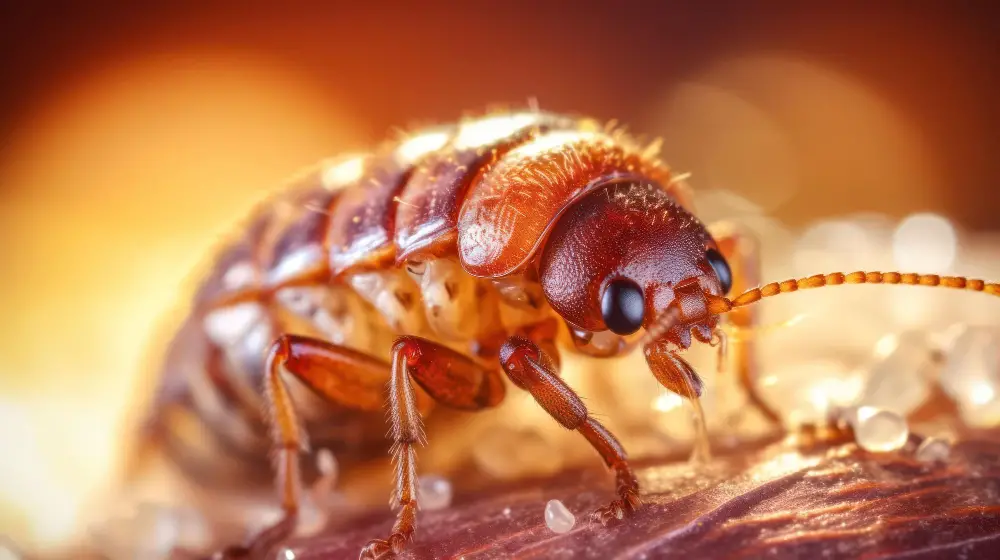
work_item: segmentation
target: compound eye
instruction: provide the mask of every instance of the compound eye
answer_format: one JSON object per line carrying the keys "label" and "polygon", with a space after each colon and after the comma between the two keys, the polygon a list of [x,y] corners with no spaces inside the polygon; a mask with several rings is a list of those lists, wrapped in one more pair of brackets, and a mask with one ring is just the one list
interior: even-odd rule
{"label": "compound eye", "polygon": [[728,294],[732,287],[732,273],[730,268],[724,257],[716,249],[708,248],[705,257],[717,275],[723,294]]}
{"label": "compound eye", "polygon": [[613,332],[619,335],[627,335],[635,332],[641,327],[645,312],[645,308],[642,289],[633,281],[623,278],[612,280],[605,289],[602,296],[601,307],[603,319],[607,327]]}

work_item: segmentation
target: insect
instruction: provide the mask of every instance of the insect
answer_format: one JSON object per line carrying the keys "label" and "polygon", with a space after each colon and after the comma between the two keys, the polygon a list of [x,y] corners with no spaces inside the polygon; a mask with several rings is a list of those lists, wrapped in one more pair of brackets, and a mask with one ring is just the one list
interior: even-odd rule
{"label": "insect", "polygon": [[[719,317],[728,313],[738,325],[753,323],[747,307],[763,298],[803,289],[842,284],[877,283],[951,287],[1000,294],[1000,285],[958,277],[874,272],[835,273],[757,286],[753,243],[736,230],[708,228],[694,216],[689,189],[656,156],[656,146],[643,146],[627,134],[589,119],[529,111],[489,115],[419,132],[369,154],[345,156],[324,163],[260,206],[236,240],[221,250],[169,352],[153,419],[167,454],[193,472],[210,470],[220,459],[265,463],[270,455],[284,517],[242,546],[229,547],[223,558],[260,558],[293,531],[302,503],[300,454],[313,442],[341,454],[384,454],[384,411],[388,411],[390,455],[396,467],[391,502],[398,516],[390,534],[370,541],[359,554],[365,560],[400,551],[414,538],[417,514],[417,451],[425,443],[424,420],[435,404],[474,412],[500,404],[510,384],[529,393],[564,428],[577,431],[595,449],[615,476],[615,499],[592,514],[603,524],[624,518],[641,505],[639,486],[623,447],[560,377],[557,337],[572,351],[603,358],[641,347],[652,374],[664,387],[696,403],[703,389],[699,376],[680,354],[694,342],[720,344]],[[754,399],[750,361],[744,360],[741,376]],[[211,443],[199,446],[191,443],[191,430],[210,434]],[[746,290],[729,300],[732,289]]]}

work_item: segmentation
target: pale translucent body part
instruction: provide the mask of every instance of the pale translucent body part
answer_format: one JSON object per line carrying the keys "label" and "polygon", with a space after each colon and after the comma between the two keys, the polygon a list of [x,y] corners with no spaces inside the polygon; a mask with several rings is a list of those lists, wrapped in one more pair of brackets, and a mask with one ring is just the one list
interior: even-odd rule
{"label": "pale translucent body part", "polygon": [[575,517],[565,506],[560,500],[550,500],[546,505],[544,512],[545,523],[549,529],[555,533],[560,534],[566,533],[573,529],[575,522]]}
{"label": "pale translucent body part", "polygon": [[420,289],[404,269],[392,269],[381,271],[361,272],[350,275],[346,280],[359,296],[372,305],[396,333],[404,333],[412,335],[419,335],[427,330],[424,310],[420,302]]}
{"label": "pale translucent body part", "polygon": [[699,397],[688,401],[691,406],[692,420],[695,432],[695,437],[690,458],[691,463],[706,463],[711,460],[711,451],[709,439],[709,434],[704,410],[702,406]]}
{"label": "pale translucent body part", "polygon": [[434,475],[427,475],[419,478],[418,483],[418,502],[421,509],[428,511],[434,511],[444,509],[450,506],[452,498],[452,487],[450,482],[445,478]]}
{"label": "pale translucent body part", "polygon": [[448,340],[461,341],[477,339],[497,328],[500,322],[497,291],[489,282],[468,275],[455,259],[435,259],[426,262],[420,280],[420,286],[427,322],[437,334]]}
{"label": "pale translucent body part", "polygon": [[972,426],[985,428],[1000,425],[1000,329],[993,327],[974,327],[970,326],[955,338],[953,343],[946,353],[946,358],[941,377],[941,384],[944,390],[957,402],[964,421]]}
{"label": "pale translucent body part", "polygon": [[880,453],[896,451],[905,445],[909,436],[909,428],[905,418],[891,411],[878,409],[871,407],[862,407],[857,409],[852,423],[857,443],[868,452]]}
{"label": "pale translucent body part", "polygon": [[930,395],[932,382],[938,367],[935,363],[934,352],[926,333],[915,331],[908,331],[898,335],[890,334],[880,339],[875,348],[875,360],[867,368],[865,385],[857,402],[857,406],[868,406],[891,411],[904,417],[922,405]]}
{"label": "pale translucent body part", "polygon": [[923,462],[942,462],[947,460],[950,454],[950,444],[947,440],[939,438],[929,437],[920,444],[915,453],[916,460]]}
{"label": "pale translucent body part", "polygon": [[379,350],[378,342],[378,334],[382,325],[376,314],[370,313],[372,307],[350,289],[327,286],[318,287],[310,286],[283,288],[275,295],[283,310],[289,311],[281,317],[286,322],[290,322],[296,317],[304,323],[299,330],[309,334],[313,332],[331,343],[349,347],[364,352],[375,352]]}

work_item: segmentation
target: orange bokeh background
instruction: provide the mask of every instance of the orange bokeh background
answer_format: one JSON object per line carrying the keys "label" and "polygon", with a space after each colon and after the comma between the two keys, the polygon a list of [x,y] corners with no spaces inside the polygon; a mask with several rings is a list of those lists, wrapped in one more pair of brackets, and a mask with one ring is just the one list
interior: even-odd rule
{"label": "orange bokeh background", "polygon": [[542,108],[618,119],[638,134],[664,137],[664,158],[677,169],[691,172],[694,188],[736,191],[794,227],[831,214],[873,210],[895,216],[929,209],[971,230],[995,230],[998,211],[998,47],[992,8],[840,3],[828,7],[672,4],[623,8],[596,3],[471,3],[379,7],[151,8],[137,6],[5,8],[0,37],[4,89],[0,90],[0,306],[6,315],[0,337],[0,531],[28,548],[55,549],[79,534],[94,515],[85,508],[118,468],[123,436],[150,376],[142,365],[159,326],[181,300],[189,273],[253,202],[294,171],[324,156],[373,144],[399,127],[449,119],[496,103],[522,105],[534,98]]}

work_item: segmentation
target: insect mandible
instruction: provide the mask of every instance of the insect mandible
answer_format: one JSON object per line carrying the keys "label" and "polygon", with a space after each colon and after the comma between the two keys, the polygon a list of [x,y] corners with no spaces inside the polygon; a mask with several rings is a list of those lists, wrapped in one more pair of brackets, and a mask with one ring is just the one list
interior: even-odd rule
{"label": "insect mandible", "polygon": [[[720,343],[719,317],[730,312],[744,325],[753,322],[746,307],[766,297],[808,288],[862,283],[940,286],[1000,294],[1000,285],[959,277],[878,272],[830,273],[756,287],[756,255],[751,241],[730,228],[708,228],[693,215],[689,189],[656,156],[656,146],[642,146],[626,133],[590,119],[527,111],[492,114],[418,132],[368,154],[346,156],[323,163],[258,208],[237,240],[222,249],[171,346],[151,422],[168,455],[193,472],[210,463],[205,451],[186,444],[179,425],[194,423],[213,435],[215,445],[245,460],[272,461],[283,517],[243,546],[229,547],[223,558],[260,558],[293,532],[302,504],[300,454],[312,443],[341,452],[384,437],[379,412],[388,410],[390,453],[396,468],[391,502],[398,515],[390,535],[370,541],[359,554],[363,560],[401,551],[414,537],[418,505],[416,456],[425,441],[424,416],[434,404],[472,411],[498,406],[508,383],[531,394],[556,422],[581,434],[615,475],[616,498],[592,514],[602,524],[626,517],[641,505],[639,485],[622,446],[558,374],[557,336],[568,339],[567,349],[597,357],[615,356],[641,346],[651,372],[664,387],[696,403],[702,392],[701,378],[679,354],[694,342]],[[740,377],[753,403],[774,420],[775,414],[758,399],[746,367]],[[746,291],[731,299],[726,296],[733,288]]]}

